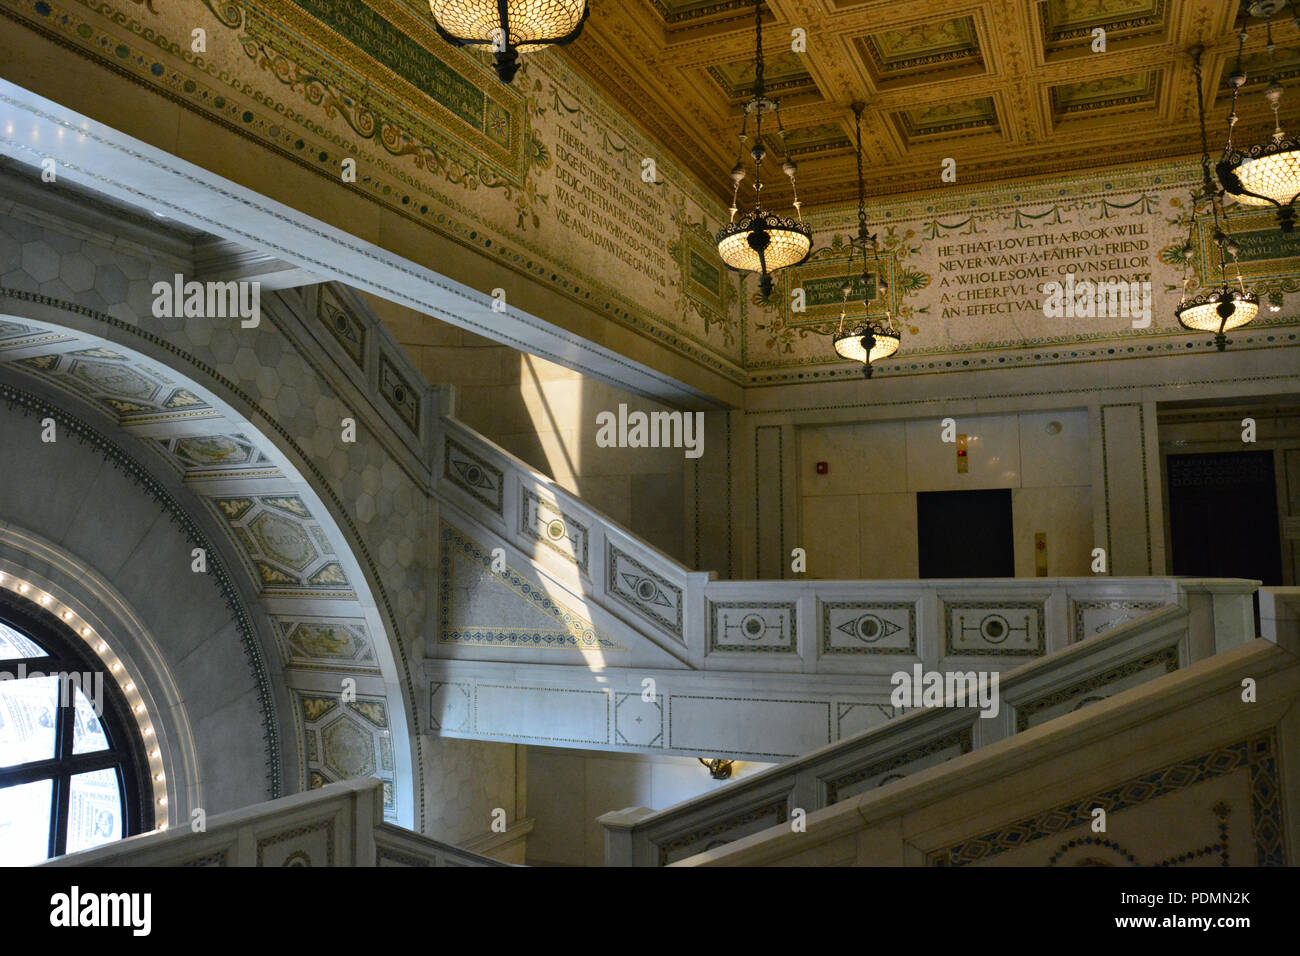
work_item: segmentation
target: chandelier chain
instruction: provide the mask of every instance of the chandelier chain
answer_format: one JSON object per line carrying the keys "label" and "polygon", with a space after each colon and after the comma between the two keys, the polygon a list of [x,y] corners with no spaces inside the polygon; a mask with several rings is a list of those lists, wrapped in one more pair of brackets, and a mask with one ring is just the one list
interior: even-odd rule
{"label": "chandelier chain", "polygon": [[853,108],[855,113],[856,127],[856,156],[857,172],[859,236],[865,240],[867,230],[864,177],[861,117],[863,107],[862,103],[854,103]]}
{"label": "chandelier chain", "polygon": [[[1209,206],[1214,220],[1215,230],[1213,237],[1219,248],[1219,268],[1221,281],[1227,283],[1226,261],[1228,257],[1229,250],[1233,245],[1227,229],[1226,214],[1221,216],[1221,191],[1214,186],[1210,171],[1210,161],[1205,119],[1205,105],[1203,87],[1203,75],[1201,67],[1201,50],[1195,53],[1193,69],[1196,85],[1199,127],[1202,145],[1202,164],[1204,199]],[[1194,197],[1192,226],[1194,227],[1196,202]],[[1189,246],[1193,233],[1189,232]]]}
{"label": "chandelier chain", "polygon": [[1266,97],[1273,112],[1275,123],[1273,138],[1275,142],[1280,142],[1286,137],[1280,125],[1279,107],[1283,93],[1283,88],[1279,81],[1276,60],[1276,47],[1272,35],[1272,20],[1266,23],[1267,33],[1267,50],[1269,57],[1269,86],[1266,92]]}
{"label": "chandelier chain", "polygon": [[1209,146],[1205,118],[1205,108],[1203,90],[1203,75],[1201,65],[1201,50],[1198,49],[1194,56],[1193,70],[1195,79],[1200,137],[1202,149],[1202,170],[1205,193],[1207,198],[1216,192],[1211,175],[1211,163],[1209,153]]}
{"label": "chandelier chain", "polygon": [[762,140],[763,103],[765,94],[764,73],[764,62],[762,40],[762,0],[756,0],[755,5],[756,35],[756,63],[754,93],[754,111],[756,124],[754,145],[752,153],[755,163],[755,210],[762,210],[762,163],[765,152]]}
{"label": "chandelier chain", "polygon": [[1245,77],[1243,70],[1243,55],[1244,43],[1247,37],[1244,27],[1238,36],[1238,50],[1234,70],[1230,79],[1233,90],[1230,111],[1227,119],[1228,127],[1228,133],[1225,154],[1233,150],[1233,140],[1235,127],[1238,120],[1237,108],[1240,88],[1244,83]]}
{"label": "chandelier chain", "polygon": [[[717,232],[715,239],[721,259],[735,271],[758,273],[760,299],[768,301],[774,285],[773,273],[807,260],[812,244],[811,231],[803,222],[796,188],[793,199],[794,218],[765,211],[762,192],[766,187],[763,165],[769,151],[764,135],[764,113],[777,113],[775,134],[780,140],[772,144],[785,158],[782,166],[794,189],[796,165],[790,158],[779,102],[767,97],[762,25],[764,0],[754,0],[755,46],[753,97],[744,105],[740,149],[741,157],[732,172],[734,186],[730,223]],[[754,204],[743,216],[739,214],[739,186],[746,176],[747,166],[744,158],[747,142],[754,165]],[[754,123],[752,138],[747,139],[748,119],[752,112]]]}

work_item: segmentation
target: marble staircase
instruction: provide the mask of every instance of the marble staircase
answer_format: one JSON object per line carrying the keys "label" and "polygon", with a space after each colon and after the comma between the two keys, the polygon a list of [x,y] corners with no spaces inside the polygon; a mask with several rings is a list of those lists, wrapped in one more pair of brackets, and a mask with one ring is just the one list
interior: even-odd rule
{"label": "marble staircase", "polygon": [[[442,736],[587,749],[781,762],[893,725],[903,710],[892,701],[893,675],[914,670],[1005,675],[1004,693],[1030,694],[1038,675],[1050,673],[1054,690],[1155,650],[1171,648],[1171,667],[1181,667],[1254,638],[1251,603],[1256,581],[1113,577],[899,581],[719,581],[713,573],[692,571],[639,539],[456,419],[446,392],[433,430],[439,555],[437,608],[425,643],[426,727]],[[980,719],[970,733],[973,745],[1008,735],[1013,707],[994,719]]]}

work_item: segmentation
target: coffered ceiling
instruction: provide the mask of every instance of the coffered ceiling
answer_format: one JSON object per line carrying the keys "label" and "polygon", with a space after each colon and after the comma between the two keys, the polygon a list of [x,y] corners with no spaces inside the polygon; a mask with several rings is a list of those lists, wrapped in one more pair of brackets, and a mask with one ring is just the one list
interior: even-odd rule
{"label": "coffered ceiling", "polygon": [[[873,197],[941,187],[941,161],[955,158],[959,184],[1090,169],[1107,164],[1191,155],[1199,151],[1190,46],[1204,44],[1207,84],[1211,89],[1211,151],[1221,148],[1227,104],[1225,78],[1234,60],[1240,11],[1236,0],[779,0],[766,0],[764,18],[766,75],[771,93],[781,99],[790,150],[800,166],[800,196],[809,204],[850,200],[856,193],[851,101],[865,101],[864,144],[868,190]],[[740,111],[753,83],[753,4],[751,0],[595,0],[584,35],[563,53],[723,197],[729,198],[729,170],[737,159]],[[1251,26],[1246,65],[1250,75],[1240,129],[1245,136],[1261,136],[1272,128],[1260,92],[1267,83],[1264,25]],[[1288,87],[1300,73],[1300,31],[1285,17],[1275,27],[1277,70]],[[1284,102],[1283,115],[1300,122],[1300,90]],[[807,52],[791,52],[792,34],[798,27],[806,32]],[[1096,27],[1106,30],[1106,52],[1092,51]]]}

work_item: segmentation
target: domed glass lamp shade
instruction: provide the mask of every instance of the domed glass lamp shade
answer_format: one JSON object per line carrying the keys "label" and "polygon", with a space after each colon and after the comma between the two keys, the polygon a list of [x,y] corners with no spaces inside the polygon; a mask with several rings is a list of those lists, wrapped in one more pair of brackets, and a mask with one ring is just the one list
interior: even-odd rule
{"label": "domed glass lamp shade", "polygon": [[[1223,155],[1214,169],[1224,190],[1243,206],[1275,207],[1281,231],[1292,232],[1295,224],[1295,203],[1300,194],[1300,138],[1286,135],[1280,124],[1279,109],[1284,90],[1274,74],[1264,94],[1274,116],[1275,129],[1269,141],[1244,148],[1234,147],[1232,133],[1238,121],[1237,106],[1238,95],[1247,78],[1242,66],[1242,50],[1247,35],[1244,29],[1238,34],[1239,46],[1236,65],[1227,80],[1232,90],[1232,107],[1228,118],[1229,136]],[[1270,16],[1281,7],[1273,3],[1254,3],[1248,10],[1254,16]],[[1268,49],[1270,56],[1275,51],[1269,22]]]}
{"label": "domed glass lamp shade", "polygon": [[496,72],[503,82],[510,83],[517,72],[519,55],[554,45],[565,45],[575,40],[580,34],[589,12],[586,0],[429,0],[437,31],[443,39],[457,46],[485,45],[494,52]]}

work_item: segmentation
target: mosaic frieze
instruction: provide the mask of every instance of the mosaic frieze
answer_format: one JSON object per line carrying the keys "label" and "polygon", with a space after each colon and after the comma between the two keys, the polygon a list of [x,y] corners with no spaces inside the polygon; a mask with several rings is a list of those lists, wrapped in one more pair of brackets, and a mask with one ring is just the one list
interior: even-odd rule
{"label": "mosaic frieze", "polygon": [[308,669],[333,669],[378,673],[379,669],[369,632],[364,622],[335,619],[308,621],[276,619],[276,633],[284,666]]}
{"label": "mosaic frieze", "polygon": [[586,649],[621,652],[626,647],[598,632],[591,622],[508,566],[495,571],[491,554],[450,526],[443,523],[440,538],[440,613],[439,642],[452,644],[550,649]]}
{"label": "mosaic frieze", "polygon": [[[727,216],[711,187],[692,178],[556,54],[525,56],[518,83],[500,84],[484,56],[451,48],[434,34],[426,4],[404,0],[358,5],[335,0],[238,0],[177,8],[119,0],[14,0],[13,15],[21,22],[335,182],[343,159],[355,159],[360,175],[354,187],[393,215],[479,253],[728,378],[762,383],[841,368],[827,338],[839,320],[831,295],[851,269],[843,250],[857,219],[850,204],[805,211],[814,233],[813,259],[784,277],[770,305],[754,301],[754,288],[720,267],[710,236]],[[1161,351],[1186,339],[1172,315],[1181,287],[1188,192],[1198,176],[1194,163],[1160,163],[1028,183],[964,187],[960,179],[929,198],[873,202],[870,228],[881,236],[889,291],[851,300],[849,320],[888,311],[904,333],[900,356],[882,365],[881,375],[932,371],[936,356],[980,366],[993,353],[1064,346],[1014,362],[1105,360],[1115,354],[1094,344],[1118,341]],[[858,50],[885,82],[909,83],[914,70],[981,67],[980,40],[964,16],[871,35],[872,51]],[[1047,317],[1042,286],[1072,267],[1083,277],[1150,283],[1152,323],[1136,328],[1127,316],[1082,321]],[[1246,283],[1270,303],[1255,327],[1295,325],[1300,269],[1282,242],[1257,211],[1232,209],[1230,223],[1248,236],[1242,250],[1269,260],[1258,273],[1246,262]],[[888,117],[904,140],[1002,128],[996,101],[976,98],[896,111]],[[1051,98],[1064,118],[1141,106],[1168,77],[1141,72],[1112,78],[1096,88],[1059,83]],[[1087,43],[1088,29],[1067,3],[1041,23],[1048,45]],[[1164,10],[1154,7],[1104,20],[1132,37],[1163,28]],[[1204,233],[1194,241],[1192,291],[1213,269]],[[715,67],[713,81],[730,88],[750,65],[744,58]],[[807,280],[812,311],[795,311],[790,294]],[[207,30],[208,51],[193,54],[188,41],[195,26]],[[774,84],[805,82],[796,56],[791,77],[770,76]],[[645,158],[657,163],[653,182],[640,177]]]}
{"label": "mosaic frieze", "polygon": [[132,362],[128,357],[102,348],[74,352],[36,356],[19,360],[19,366],[80,397],[107,408],[124,419],[151,416],[191,415],[196,412],[214,414],[210,407],[186,388],[177,384],[161,373]]}
{"label": "mosaic frieze", "polygon": [[1082,709],[1089,705],[1178,669],[1178,652],[1176,647],[1168,647],[1109,668],[1104,672],[1049,694],[1016,706],[1016,730],[1020,732],[1039,725],[1056,717]]}
{"label": "mosaic frieze", "polygon": [[[360,5],[339,0],[303,0],[288,5],[265,0],[210,0],[181,8],[119,0],[21,0],[16,14],[25,24],[268,148],[338,180],[343,158],[356,160],[356,188],[385,209],[441,237],[465,245],[624,326],[735,379],[740,347],[736,315],[709,301],[734,302],[736,278],[719,269],[716,296],[683,286],[693,262],[670,247],[691,223],[708,236],[726,215],[722,203],[555,54],[543,52],[524,57],[516,83],[500,84],[486,55],[451,47],[436,35],[426,2],[384,0]],[[191,30],[206,30],[206,52],[191,51]],[[642,159],[657,164],[653,182],[642,179]]]}
{"label": "mosaic frieze", "polygon": [[895,602],[864,604],[849,602],[822,602],[821,651],[823,655],[917,654],[916,607],[915,602]]}
{"label": "mosaic frieze", "polygon": [[[1120,341],[1161,348],[1169,339],[1180,348],[1187,335],[1174,318],[1186,268],[1190,270],[1190,293],[1218,270],[1212,220],[1198,221],[1189,261],[1183,251],[1189,233],[1188,197],[1198,173],[1194,165],[1172,162],[1152,167],[1122,167],[1106,174],[1078,174],[1048,183],[1014,183],[964,188],[955,185],[921,203],[902,201],[876,203],[871,226],[880,235],[881,257],[868,259],[866,285],[860,253],[850,267],[847,240],[856,224],[853,207],[820,207],[805,216],[814,231],[814,252],[806,264],[786,271],[769,305],[757,301],[750,286],[742,300],[746,368],[754,372],[837,363],[828,338],[838,328],[844,280],[853,281],[846,322],[890,316],[903,336],[898,357],[880,365],[882,373],[934,370],[936,356],[960,356],[967,367],[987,366],[989,354],[1029,348],[1057,349],[1030,356],[1033,362],[1106,359],[1115,353],[1090,344]],[[1242,277],[1269,305],[1256,321],[1258,327],[1296,324],[1298,311],[1287,303],[1300,288],[1300,238],[1280,234],[1268,212],[1237,207],[1229,213],[1229,224],[1242,249]],[[1139,295],[1150,294],[1149,313],[1116,308],[1103,315],[1053,316],[1048,308],[1047,283],[1062,282],[1072,273],[1073,281],[1138,283]],[[1133,90],[1070,90],[1070,109],[1082,109],[1080,97],[1089,96],[1088,109],[1123,107],[1122,100],[1151,95],[1152,78],[1144,74]],[[796,309],[795,290],[804,290],[803,308]],[[1119,97],[1109,105],[1093,100],[1104,95]],[[780,381],[783,376],[763,374],[756,381]]]}
{"label": "mosaic frieze", "polygon": [[564,512],[557,506],[524,487],[521,492],[520,532],[535,540],[574,564],[585,574],[588,570],[589,546],[589,532],[586,525]]}
{"label": "mosaic frieze", "polygon": [[1071,643],[1078,642],[1094,636],[1154,609],[1165,606],[1165,602],[1157,601],[1119,601],[1071,601],[1072,630]]}
{"label": "mosaic frieze", "polygon": [[360,369],[365,367],[365,353],[368,331],[364,323],[335,298],[328,285],[322,285],[317,305],[317,318]]}
{"label": "mosaic frieze", "polygon": [[1045,653],[1044,602],[1023,601],[991,602],[954,602],[944,602],[944,616],[946,628],[945,654],[971,656],[1041,656]]}
{"label": "mosaic frieze", "polygon": [[308,780],[312,788],[357,777],[373,776],[383,780],[384,819],[395,822],[398,811],[394,786],[396,769],[387,705],[385,698],[358,697],[354,700],[345,700],[342,694],[328,695],[294,690],[293,694],[308,746],[306,750]]}
{"label": "mosaic frieze", "polygon": [[249,559],[263,588],[269,590],[289,590],[304,589],[323,594],[350,595],[350,583],[325,534],[300,498],[293,495],[239,496],[213,498],[212,503]]}
{"label": "mosaic frieze", "polygon": [[971,751],[973,744],[972,728],[968,728],[919,744],[904,751],[844,772],[823,781],[826,791],[826,801],[828,805],[893,782],[918,771],[947,761]]}
{"label": "mosaic frieze", "polygon": [[792,602],[710,602],[709,603],[709,652],[795,653],[797,648],[796,605]]}
{"label": "mosaic frieze", "polygon": [[662,747],[664,743],[664,709],[662,697],[656,694],[654,700],[648,701],[640,693],[616,693],[614,706],[615,736],[616,743],[637,747]]}
{"label": "mosaic frieze", "polygon": [[613,545],[609,543],[606,560],[608,570],[606,586],[609,594],[682,640],[683,591]]}
{"label": "mosaic frieze", "polygon": [[504,476],[502,471],[484,460],[455,440],[448,436],[445,441],[444,462],[444,477],[499,515],[503,514]]}

